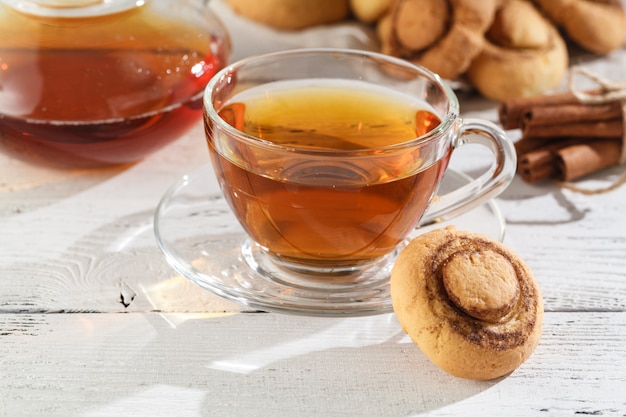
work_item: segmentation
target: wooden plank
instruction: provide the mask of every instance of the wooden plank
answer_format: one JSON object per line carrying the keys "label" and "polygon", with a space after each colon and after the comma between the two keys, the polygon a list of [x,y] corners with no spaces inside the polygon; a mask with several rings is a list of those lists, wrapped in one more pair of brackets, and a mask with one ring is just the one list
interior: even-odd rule
{"label": "wooden plank", "polygon": [[51,416],[146,416],[192,416],[209,415],[254,416],[364,415],[389,416],[426,414],[433,415],[532,416],[589,414],[608,416],[624,416],[626,404],[626,313],[547,313],[542,340],[534,355],[510,376],[486,383],[453,378],[431,364],[401,331],[393,314],[349,319],[329,319],[258,313],[231,314],[122,314],[0,314],[0,342],[5,353],[0,359],[0,415],[13,417],[41,415]]}

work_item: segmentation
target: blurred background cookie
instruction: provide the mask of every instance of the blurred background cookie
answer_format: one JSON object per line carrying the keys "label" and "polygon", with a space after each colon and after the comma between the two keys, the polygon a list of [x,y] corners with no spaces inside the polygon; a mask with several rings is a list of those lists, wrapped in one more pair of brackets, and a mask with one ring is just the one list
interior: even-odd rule
{"label": "blurred background cookie", "polygon": [[447,79],[453,80],[466,71],[472,60],[482,49],[484,42],[484,34],[494,18],[496,1],[492,0],[475,1],[471,0],[452,0],[448,2],[437,0],[395,0],[384,19],[386,19],[378,28],[382,52],[391,55],[396,56],[426,67]]}
{"label": "blurred background cookie", "polygon": [[565,75],[568,65],[568,51],[565,43],[555,26],[541,14],[531,2],[523,0],[506,0],[499,6],[492,24],[486,33],[486,39],[483,49],[470,63],[467,74],[470,83],[485,97],[499,101],[508,99],[542,94],[556,87]]}
{"label": "blurred background cookie", "polygon": [[362,22],[370,24],[375,22],[383,17],[387,12],[391,6],[392,0],[350,0],[350,7],[355,17]]}
{"label": "blurred background cookie", "polygon": [[346,19],[350,16],[349,0],[228,0],[228,3],[236,13],[255,21],[278,29],[291,30],[301,29],[317,25],[340,21]]}
{"label": "blurred background cookie", "polygon": [[[361,47],[395,56],[425,67],[457,85],[472,87],[484,97],[497,101],[550,93],[561,86],[570,61],[571,45],[575,44],[594,54],[606,54],[624,46],[626,34],[626,15],[622,1],[617,0],[335,0],[219,0],[226,2],[232,10],[246,21],[263,24],[290,42],[281,42],[294,47]],[[307,33],[306,43],[299,42],[298,33],[317,29],[316,33]],[[338,36],[350,35],[350,42],[338,42]],[[259,43],[264,40],[255,38],[253,42]],[[342,32],[341,27],[350,29]]]}
{"label": "blurred background cookie", "polygon": [[626,16],[620,0],[533,0],[551,21],[555,22],[558,27],[563,29],[569,38],[584,49],[597,54],[606,54],[624,45],[626,33]]}

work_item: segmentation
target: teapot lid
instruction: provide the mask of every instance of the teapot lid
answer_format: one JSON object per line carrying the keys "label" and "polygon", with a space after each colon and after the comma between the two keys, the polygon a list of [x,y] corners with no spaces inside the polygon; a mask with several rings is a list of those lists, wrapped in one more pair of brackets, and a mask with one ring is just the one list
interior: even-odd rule
{"label": "teapot lid", "polygon": [[141,6],[148,0],[1,0],[6,4],[19,11],[26,14],[47,17],[89,17],[105,15],[124,11]]}

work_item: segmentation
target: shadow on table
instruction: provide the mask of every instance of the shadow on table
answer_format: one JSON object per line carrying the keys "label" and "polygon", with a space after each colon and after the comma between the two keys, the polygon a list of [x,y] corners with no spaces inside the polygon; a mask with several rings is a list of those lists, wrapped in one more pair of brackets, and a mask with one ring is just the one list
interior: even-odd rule
{"label": "shadow on table", "polygon": [[[3,170],[0,176],[0,195],[4,195],[12,201],[21,202],[19,207],[7,207],[7,213],[0,212],[0,216],[32,211],[73,196],[98,185],[128,170],[132,165],[128,164],[103,167],[90,169],[77,167],[61,169],[57,169],[46,164],[41,164],[35,161],[25,161],[0,154],[0,162],[3,166]],[[2,148],[0,144],[0,153]]]}
{"label": "shadow on table", "polygon": [[[483,382],[459,379],[445,373],[430,362],[402,331],[393,314],[341,319],[308,318],[275,314],[241,314],[223,320],[223,327],[215,333],[222,335],[231,334],[221,341],[222,347],[207,364],[207,378],[219,384],[217,395],[208,394],[204,401],[203,410],[215,410],[215,416],[223,403],[239,404],[243,407],[267,407],[273,400],[278,408],[297,410],[303,415],[348,415],[407,416],[444,407],[481,393],[496,384],[499,380]],[[232,392],[225,398],[224,392]]]}
{"label": "shadow on table", "polygon": [[[189,315],[175,326],[157,314],[82,317],[83,321],[90,320],[91,334],[75,361],[91,363],[95,352],[101,352],[103,348],[117,352],[114,364],[122,370],[132,370],[133,378],[121,372],[107,372],[107,385],[121,387],[109,393],[107,400],[82,404],[90,409],[83,417],[118,415],[170,415],[195,417],[206,416],[409,416],[429,413],[479,396],[503,380],[477,381],[460,379],[449,375],[430,363],[414,344],[404,336],[393,314],[343,319],[316,318],[268,313],[240,313],[231,315]],[[84,375],[79,388],[99,383]]]}
{"label": "shadow on table", "polygon": [[[593,195],[588,196],[565,189],[555,182],[546,181],[530,184],[523,181],[520,177],[516,176],[508,187],[496,199],[504,204],[511,203],[525,204],[525,211],[516,210],[516,217],[505,214],[506,225],[553,225],[573,223],[581,221],[586,217],[588,210],[579,206],[576,195],[586,198],[597,198]],[[574,184],[581,188],[590,190],[601,189],[613,184],[623,172],[623,168],[617,167],[612,167],[587,176]],[[467,173],[471,176],[476,176],[482,173],[481,171]]]}

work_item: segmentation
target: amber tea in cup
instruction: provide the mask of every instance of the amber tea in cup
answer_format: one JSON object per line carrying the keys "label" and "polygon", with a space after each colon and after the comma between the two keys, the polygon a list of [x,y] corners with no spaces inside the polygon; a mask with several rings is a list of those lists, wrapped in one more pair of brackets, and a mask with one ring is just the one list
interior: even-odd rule
{"label": "amber tea in cup", "polygon": [[226,199],[250,239],[241,248],[251,267],[273,274],[292,273],[317,278],[347,276],[359,283],[364,270],[377,270],[395,254],[409,234],[416,228],[434,198],[454,149],[465,143],[481,143],[493,149],[495,161],[491,170],[464,188],[440,199],[441,206],[431,216],[456,215],[471,208],[502,191],[514,174],[515,157],[511,143],[495,125],[474,120],[464,122],[459,116],[456,97],[446,84],[429,71],[397,59],[369,52],[344,50],[298,50],[250,58],[224,69],[210,82],[205,94],[205,126],[212,164]]}
{"label": "amber tea in cup", "polygon": [[[271,96],[267,96],[265,87],[253,88],[233,97],[232,102],[219,111],[219,115],[240,131],[277,145],[307,149],[307,156],[301,157],[286,154],[270,158],[262,151],[253,157],[245,147],[232,146],[229,158],[214,149],[213,162],[233,209],[254,241],[276,256],[298,262],[305,260],[321,265],[333,266],[375,259],[393,250],[416,225],[445,169],[452,148],[442,149],[441,157],[429,164],[414,150],[407,149],[390,158],[356,157],[349,161],[340,157],[321,162],[315,152],[347,152],[370,148],[396,145],[427,133],[440,123],[439,118],[422,103],[380,87],[355,81],[324,80],[311,85],[300,81],[287,81],[273,87]],[[257,167],[249,171],[241,165],[252,160]]]}

